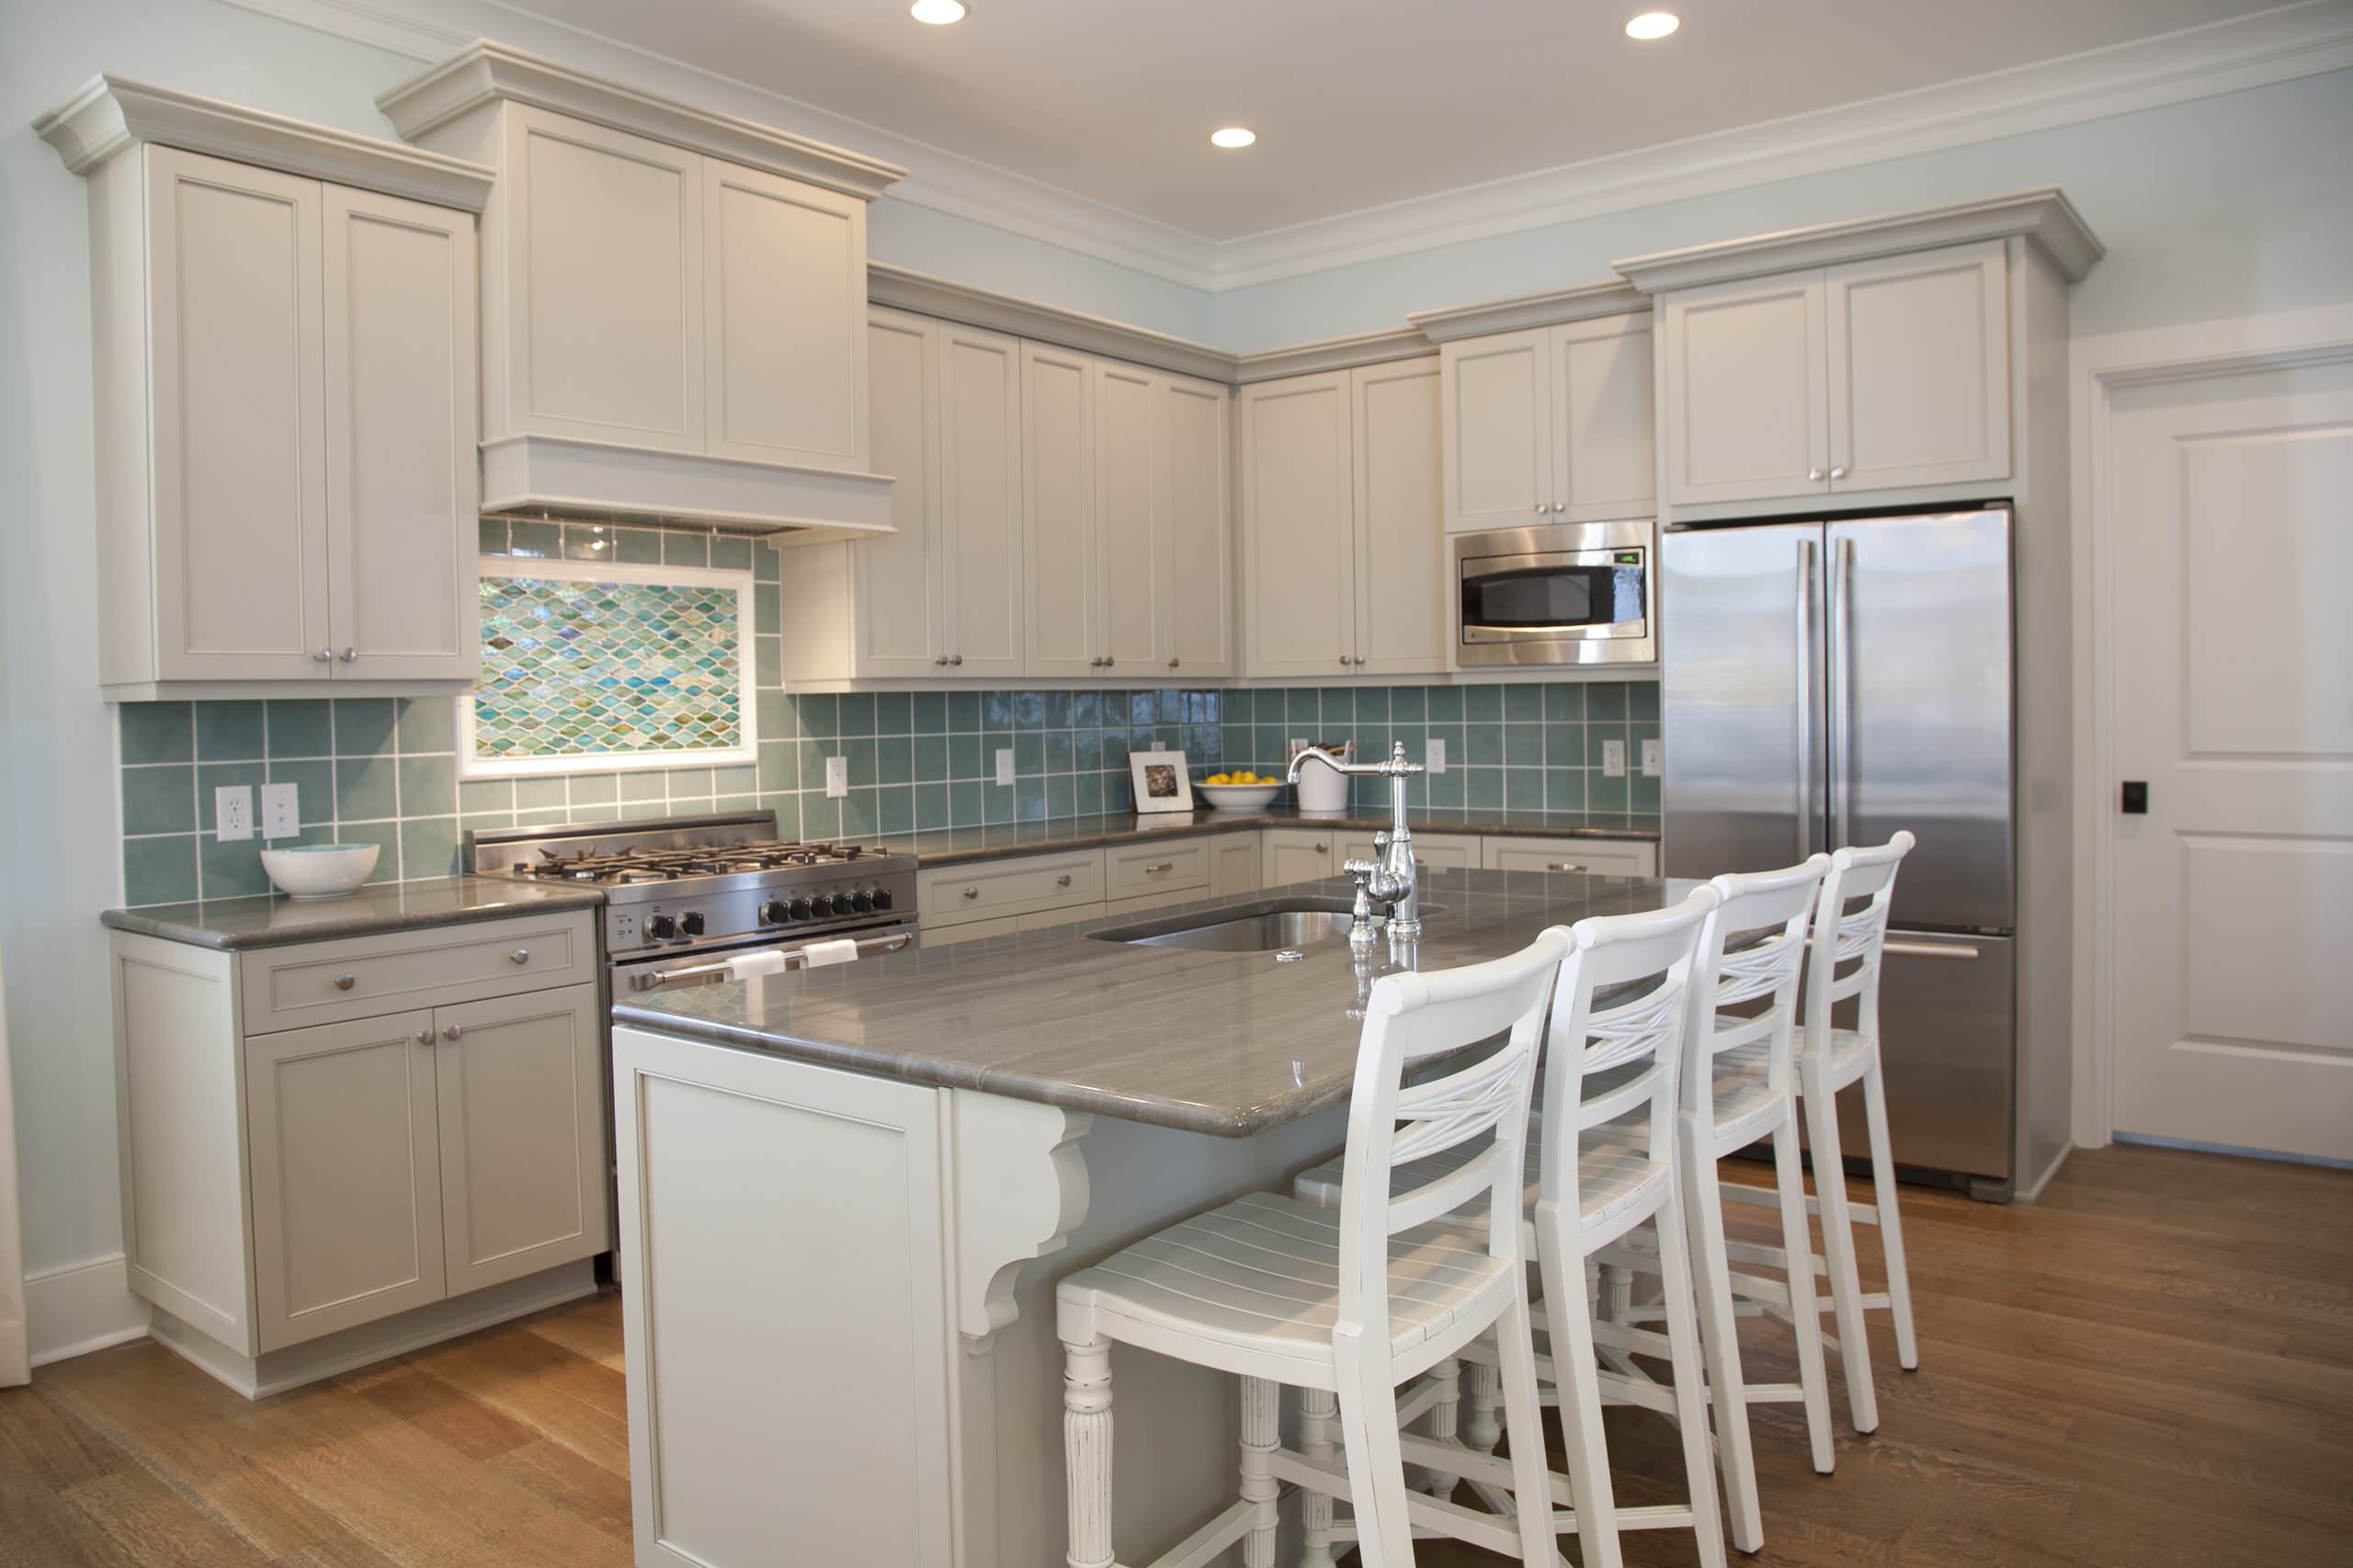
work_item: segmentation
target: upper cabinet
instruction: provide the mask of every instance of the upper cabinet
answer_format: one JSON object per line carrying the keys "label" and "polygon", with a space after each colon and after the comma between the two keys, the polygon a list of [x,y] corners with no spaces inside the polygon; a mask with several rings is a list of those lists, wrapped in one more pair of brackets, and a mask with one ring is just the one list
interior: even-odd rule
{"label": "upper cabinet", "polygon": [[494,43],[481,43],[378,100],[404,139],[494,167],[498,184],[483,214],[483,468],[484,509],[687,518],[832,539],[889,527],[891,473],[873,469],[867,388],[866,204],[903,173],[894,166],[740,119],[665,103]]}
{"label": "upper cabinet", "polygon": [[463,688],[479,671],[473,601],[476,393],[476,219],[490,176],[479,166],[103,77],[39,125],[73,169],[90,179],[97,409],[101,680],[113,699],[321,690],[421,692]]}
{"label": "upper cabinet", "polygon": [[1654,507],[1651,312],[1644,309],[1504,333],[1448,339],[1441,344],[1445,528],[1449,531],[1528,527],[1541,522],[1597,520],[1648,516]]}

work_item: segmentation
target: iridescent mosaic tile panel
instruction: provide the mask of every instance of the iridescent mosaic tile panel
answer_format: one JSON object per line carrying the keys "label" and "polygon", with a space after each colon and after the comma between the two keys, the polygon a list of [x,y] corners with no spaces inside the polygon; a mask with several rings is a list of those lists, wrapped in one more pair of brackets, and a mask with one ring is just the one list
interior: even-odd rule
{"label": "iridescent mosaic tile panel", "polygon": [[727,587],[485,575],[479,584],[483,666],[474,699],[474,750],[479,758],[535,758],[729,749],[744,745],[742,623],[738,591]]}

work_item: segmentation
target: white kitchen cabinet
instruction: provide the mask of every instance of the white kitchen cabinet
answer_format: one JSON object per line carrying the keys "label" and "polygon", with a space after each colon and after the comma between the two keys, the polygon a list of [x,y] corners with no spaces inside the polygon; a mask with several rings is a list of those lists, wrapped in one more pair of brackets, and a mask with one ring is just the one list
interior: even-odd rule
{"label": "white kitchen cabinet", "polygon": [[1221,897],[1257,891],[1261,886],[1261,849],[1258,833],[1233,833],[1215,835],[1211,840],[1211,895]]}
{"label": "white kitchen cabinet", "polygon": [[1233,676],[1236,671],[1231,483],[1229,392],[1223,385],[1155,371],[1153,378],[1154,424],[1153,460],[1159,639],[1153,655],[1176,679]]}
{"label": "white kitchen cabinet", "polygon": [[1445,342],[1440,348],[1443,386],[1441,408],[1445,528],[1449,532],[1647,516],[1654,508],[1651,313],[1645,310]]}
{"label": "white kitchen cabinet", "polygon": [[1013,338],[953,324],[939,326],[940,526],[947,568],[949,645],[947,673],[966,679],[1000,679],[1023,673],[1028,562],[1024,520],[1023,416],[1019,344]]}
{"label": "white kitchen cabinet", "polygon": [[[1412,842],[1417,865],[1442,869],[1476,869],[1482,865],[1481,840],[1477,835],[1415,833]],[[1347,859],[1377,860],[1379,855],[1370,831],[1350,830],[1337,835],[1334,871]]]}
{"label": "white kitchen cabinet", "polygon": [[1446,565],[1442,522],[1442,453],[1438,434],[1441,378],[1438,356],[1354,369],[1349,372],[1355,542],[1354,670],[1362,676],[1426,674],[1445,668],[1447,653]]}
{"label": "white kitchen cabinet", "polygon": [[1650,517],[1655,510],[1654,316],[1647,311],[1579,320],[1552,326],[1547,334],[1552,369],[1553,521],[1578,522]]}
{"label": "white kitchen cabinet", "polygon": [[1167,638],[1160,620],[1164,602],[1156,577],[1164,553],[1159,538],[1161,516],[1154,495],[1161,482],[1154,456],[1158,412],[1155,378],[1150,370],[1117,361],[1096,359],[1091,371],[1095,441],[1091,467],[1095,488],[1093,554],[1096,584],[1090,657],[1108,660],[1101,669],[1147,672],[1158,667],[1154,655]]}
{"label": "white kitchen cabinet", "polygon": [[1662,296],[1659,403],[1667,502],[1696,505],[1954,484],[2006,478],[2011,471],[2006,245],[1986,242],[1674,290]]}
{"label": "white kitchen cabinet", "polygon": [[1098,506],[1096,480],[1096,384],[1091,357],[1027,341],[1021,347],[1025,578],[1026,675],[1082,677],[1100,672],[1103,646],[1097,620]]}
{"label": "white kitchen cabinet", "polygon": [[1649,841],[1551,837],[1519,837],[1489,835],[1481,840],[1480,864],[1486,869],[1514,871],[1575,871],[1599,875],[1656,877],[1657,846]]}
{"label": "white kitchen cabinet", "polygon": [[1321,828],[1269,828],[1261,831],[1261,886],[1267,889],[1327,878],[1337,873],[1334,847],[1339,837],[1338,831]]}

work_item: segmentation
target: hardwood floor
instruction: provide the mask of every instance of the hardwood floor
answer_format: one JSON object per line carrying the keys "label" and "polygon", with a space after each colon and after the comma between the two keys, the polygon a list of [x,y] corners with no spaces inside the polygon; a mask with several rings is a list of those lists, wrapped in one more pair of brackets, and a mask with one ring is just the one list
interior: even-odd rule
{"label": "hardwood floor", "polygon": [[[1881,1314],[1874,1314],[1882,1426],[1873,1437],[1841,1432],[1835,1477],[1812,1474],[1795,1407],[1756,1409],[1768,1547],[1738,1565],[2148,1567],[2345,1563],[2353,1534],[2353,1174],[2122,1146],[2076,1154],[2040,1205],[1996,1209],[1913,1188],[1904,1195],[1922,1345],[1922,1370],[1899,1374]],[[153,1343],[124,1346],[43,1369],[30,1388],[0,1392],[0,1564],[337,1568],[626,1565],[631,1560],[619,1301],[609,1293],[273,1400],[250,1404]],[[1665,1501],[1679,1490],[1673,1437],[1655,1416],[1609,1413],[1621,1502]],[[1687,1533],[1626,1537],[1631,1564],[1693,1562]],[[1790,1377],[1776,1330],[1751,1323],[1755,1376]],[[1426,1568],[1506,1561],[1433,1541],[1419,1549]]]}

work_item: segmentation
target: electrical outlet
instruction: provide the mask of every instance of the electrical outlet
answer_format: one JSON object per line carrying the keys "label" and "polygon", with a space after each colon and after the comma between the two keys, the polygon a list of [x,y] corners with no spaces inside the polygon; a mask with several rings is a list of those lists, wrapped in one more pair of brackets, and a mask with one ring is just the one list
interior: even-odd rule
{"label": "electrical outlet", "polygon": [[1001,786],[1012,787],[1016,782],[1015,765],[1015,751],[1010,748],[999,748],[995,751],[995,782]]}
{"label": "electrical outlet", "polygon": [[222,842],[251,840],[253,834],[253,793],[250,786],[217,786],[215,795],[216,840]]}
{"label": "electrical outlet", "polygon": [[1433,738],[1427,741],[1426,769],[1429,774],[1442,774],[1447,771],[1446,743],[1441,739]]}
{"label": "electrical outlet", "polygon": [[300,830],[299,785],[290,781],[264,784],[260,792],[262,835],[265,839],[277,839],[298,835]]}
{"label": "electrical outlet", "polygon": [[1603,772],[1605,777],[1623,778],[1627,771],[1626,743],[1621,739],[1608,739],[1603,742]]}
{"label": "electrical outlet", "polygon": [[1660,777],[1663,773],[1663,741],[1657,737],[1647,737],[1642,742],[1641,761],[1641,771],[1644,777]]}
{"label": "electrical outlet", "polygon": [[835,799],[845,798],[847,792],[847,757],[840,756],[830,756],[825,758],[825,797]]}

